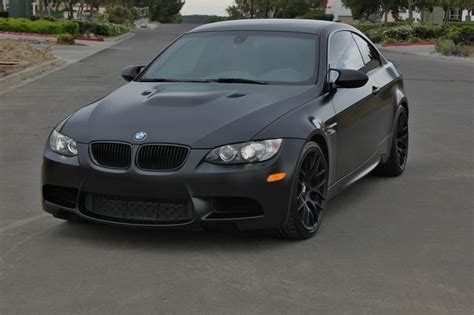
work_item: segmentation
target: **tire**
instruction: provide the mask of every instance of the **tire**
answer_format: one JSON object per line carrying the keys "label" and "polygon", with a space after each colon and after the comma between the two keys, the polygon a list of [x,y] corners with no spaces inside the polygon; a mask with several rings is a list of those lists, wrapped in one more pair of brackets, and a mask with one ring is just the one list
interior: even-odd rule
{"label": "tire", "polygon": [[325,156],[319,145],[313,142],[308,142],[303,149],[298,164],[292,191],[291,203],[287,223],[276,232],[278,236],[285,239],[298,240],[303,240],[313,237],[319,229],[327,202],[328,180],[329,169]]}
{"label": "tire", "polygon": [[393,177],[400,176],[404,171],[406,167],[408,157],[409,139],[408,114],[405,108],[401,107],[393,132],[389,159],[384,163],[379,164],[374,171],[375,174],[380,176]]}

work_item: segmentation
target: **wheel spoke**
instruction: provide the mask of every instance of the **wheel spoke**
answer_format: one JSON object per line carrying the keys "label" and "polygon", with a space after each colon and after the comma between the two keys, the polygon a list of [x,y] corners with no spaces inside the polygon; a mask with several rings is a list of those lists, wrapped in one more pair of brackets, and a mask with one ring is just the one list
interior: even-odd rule
{"label": "wheel spoke", "polygon": [[320,199],[324,201],[325,199],[326,201],[326,198],[321,192],[319,189],[311,189],[311,193],[313,193],[317,195]]}
{"label": "wheel spoke", "polygon": [[323,178],[320,182],[316,184],[316,188],[319,190],[320,188],[326,184],[327,180],[326,178]]}

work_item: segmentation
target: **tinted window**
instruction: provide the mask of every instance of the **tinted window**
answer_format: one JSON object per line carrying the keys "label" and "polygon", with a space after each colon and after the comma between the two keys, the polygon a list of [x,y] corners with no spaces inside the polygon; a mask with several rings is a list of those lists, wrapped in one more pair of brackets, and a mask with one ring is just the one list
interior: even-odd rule
{"label": "tinted window", "polygon": [[342,31],[344,32],[338,32],[332,35],[330,42],[329,53],[329,63],[331,68],[338,69],[342,69],[359,70],[364,71],[364,63],[361,56],[360,52],[350,32]]}
{"label": "tinted window", "polygon": [[381,65],[379,56],[375,48],[364,39],[356,34],[352,34],[359,48],[362,55],[362,57],[366,66],[366,70],[369,71],[375,69]]}
{"label": "tinted window", "polygon": [[318,39],[316,35],[279,32],[262,32],[252,31],[232,32],[214,32],[189,34],[182,37],[157,58],[141,79],[206,80],[225,78],[243,79],[264,81],[277,84],[315,84],[317,76]]}

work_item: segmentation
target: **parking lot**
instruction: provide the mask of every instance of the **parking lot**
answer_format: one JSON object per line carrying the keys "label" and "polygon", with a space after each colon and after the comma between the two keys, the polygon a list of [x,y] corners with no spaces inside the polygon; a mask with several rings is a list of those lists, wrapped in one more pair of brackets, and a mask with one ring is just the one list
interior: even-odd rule
{"label": "parking lot", "polygon": [[156,31],[138,31],[134,37],[81,61],[0,96],[0,314],[129,314],[172,313],[231,314],[473,314],[473,243],[474,175],[473,142],[474,66],[457,62],[391,52],[386,55],[397,64],[404,76],[410,103],[410,156],[406,172],[402,177],[389,179],[369,176],[329,202],[324,224],[315,238],[301,242],[291,242],[260,235],[127,229],[91,224],[70,224],[42,213],[40,201],[40,167],[42,151],[50,130],[67,115],[125,83],[119,75],[125,65],[145,63],[169,42],[187,29],[185,25],[161,25]]}

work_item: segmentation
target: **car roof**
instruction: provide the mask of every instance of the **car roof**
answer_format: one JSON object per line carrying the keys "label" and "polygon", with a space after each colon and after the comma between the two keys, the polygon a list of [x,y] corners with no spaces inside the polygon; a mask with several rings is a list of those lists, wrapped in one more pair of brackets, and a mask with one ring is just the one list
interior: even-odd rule
{"label": "car roof", "polygon": [[323,29],[328,29],[337,28],[343,24],[333,22],[301,19],[249,19],[247,20],[239,20],[220,22],[208,24],[198,27],[190,31],[190,33],[201,32],[226,31],[278,31],[320,34]]}

